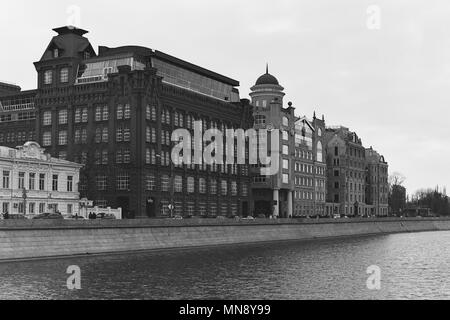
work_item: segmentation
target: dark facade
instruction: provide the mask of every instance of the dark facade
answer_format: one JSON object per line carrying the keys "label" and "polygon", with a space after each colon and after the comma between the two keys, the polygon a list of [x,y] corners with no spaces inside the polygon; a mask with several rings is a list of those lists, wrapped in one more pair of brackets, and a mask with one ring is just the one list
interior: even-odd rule
{"label": "dark facade", "polygon": [[79,187],[81,194],[101,206],[122,207],[125,217],[130,218],[156,217],[174,215],[232,216],[249,214],[249,171],[247,165],[189,165],[175,166],[171,160],[172,141],[171,136],[174,129],[183,128],[193,132],[193,121],[201,121],[204,128],[247,128],[253,125],[251,107],[248,101],[239,99],[238,82],[171,56],[147,48],[131,46],[115,48],[100,47],[97,55],[81,29],[62,27],[54,30],[59,34],[53,38],[39,62],[35,63],[38,76],[38,87],[36,91],[18,93],[12,96],[2,97],[1,101],[30,98],[30,113],[34,115],[27,120],[0,122],[2,134],[15,133],[14,140],[4,138],[0,143],[7,146],[15,146],[19,143],[16,132],[25,132],[26,140],[36,140],[54,156],[83,164]]}

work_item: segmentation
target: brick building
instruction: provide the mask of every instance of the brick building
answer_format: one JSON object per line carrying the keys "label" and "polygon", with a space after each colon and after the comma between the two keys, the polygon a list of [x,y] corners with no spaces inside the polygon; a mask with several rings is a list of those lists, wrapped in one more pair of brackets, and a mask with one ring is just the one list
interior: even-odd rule
{"label": "brick building", "polygon": [[[35,63],[38,79],[38,88],[32,91],[4,94],[0,99],[2,106],[0,110],[0,144],[13,147],[23,141],[36,140],[52,155],[61,159],[77,162],[85,166],[80,175],[80,188],[81,195],[95,201],[95,205],[121,207],[126,218],[167,216],[171,214],[188,215],[247,215],[249,211],[249,171],[247,165],[190,165],[174,166],[170,158],[172,146],[171,137],[173,129],[182,128],[192,131],[194,121],[201,121],[203,129],[212,128],[247,128],[252,125],[251,106],[247,100],[240,100],[237,81],[158,51],[143,47],[127,46],[116,48],[100,47],[97,54],[85,35],[87,31],[71,27],[53,29],[57,34],[50,42],[39,61]],[[173,212],[169,210],[169,203],[174,206]]]}

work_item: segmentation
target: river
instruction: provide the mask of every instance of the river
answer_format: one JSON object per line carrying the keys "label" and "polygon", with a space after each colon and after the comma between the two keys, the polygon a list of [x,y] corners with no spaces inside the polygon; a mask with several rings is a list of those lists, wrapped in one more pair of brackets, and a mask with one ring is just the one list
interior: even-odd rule
{"label": "river", "polygon": [[[219,247],[191,250],[156,252],[5,263],[0,263],[0,299],[240,299],[450,299],[450,232],[426,232],[410,234],[401,234],[328,240]],[[76,265],[81,269],[81,290],[68,290],[66,282],[68,277],[67,268]],[[381,272],[379,290],[368,290],[367,281],[370,275],[366,273],[369,266],[377,266]]]}

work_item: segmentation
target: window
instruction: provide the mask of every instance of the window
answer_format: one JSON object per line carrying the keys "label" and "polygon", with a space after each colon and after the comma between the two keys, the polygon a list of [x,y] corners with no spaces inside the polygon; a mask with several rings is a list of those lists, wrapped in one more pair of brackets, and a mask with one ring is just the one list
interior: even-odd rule
{"label": "window", "polygon": [[289,133],[285,130],[283,130],[282,133],[282,137],[284,141],[288,141],[289,139]]}
{"label": "window", "polygon": [[104,143],[108,143],[109,137],[108,129],[106,126],[104,129],[103,127],[102,134],[102,140]]}
{"label": "window", "polygon": [[118,106],[117,104],[116,114],[116,118],[119,120],[123,119],[123,105],[119,104]]}
{"label": "window", "polygon": [[283,169],[288,170],[289,168],[289,160],[283,159]]}
{"label": "window", "polygon": [[58,142],[58,143],[60,146],[67,145],[67,131],[65,130],[61,131],[59,131]]}
{"label": "window", "polygon": [[288,184],[289,182],[289,174],[283,174],[282,178],[282,182],[285,184]]}
{"label": "window", "polygon": [[69,69],[67,68],[62,68],[60,72],[60,82],[63,83],[67,83],[69,80]]}
{"label": "window", "polygon": [[73,176],[68,176],[67,179],[67,192],[73,192]]}
{"label": "window", "polygon": [[67,204],[67,214],[72,215],[73,213],[73,204]]}
{"label": "window", "polygon": [[32,190],[36,189],[35,188],[35,182],[36,174],[34,173],[29,173],[29,188],[27,189]]}
{"label": "window", "polygon": [[45,111],[43,114],[42,122],[43,126],[47,126],[51,125],[52,119],[52,115],[51,111]]}
{"label": "window", "polygon": [[187,192],[190,193],[194,193],[195,191],[195,179],[192,177],[188,177],[187,182]]}
{"label": "window", "polygon": [[283,155],[289,155],[289,146],[285,145],[283,145],[282,149]]}
{"label": "window", "polygon": [[45,205],[44,203],[40,203],[39,206],[39,213],[41,214],[45,212]]}
{"label": "window", "polygon": [[124,107],[124,119],[130,119],[131,117],[131,109],[130,104],[126,104]]}
{"label": "window", "polygon": [[86,123],[88,122],[88,110],[87,108],[83,108],[82,111],[81,118],[81,122]]}
{"label": "window", "polygon": [[323,162],[323,147],[321,142],[319,141],[317,145],[317,161],[319,162]]}
{"label": "window", "polygon": [[53,50],[53,58],[58,58],[59,56],[59,50],[60,49],[56,48],[54,49]]}
{"label": "window", "polygon": [[44,191],[45,189],[45,174],[40,174],[39,177],[39,189],[40,191]]}
{"label": "window", "polygon": [[236,181],[232,181],[231,184],[231,195],[233,196],[237,196],[238,191],[237,188],[237,183]]}
{"label": "window", "polygon": [[102,118],[103,116],[103,121],[105,121],[109,120],[109,108],[106,104],[106,106],[103,106],[103,111]]}
{"label": "window", "polygon": [[183,181],[181,176],[176,176],[174,181],[175,191],[175,192],[180,193],[182,192],[183,186]]}
{"label": "window", "polygon": [[[168,175],[165,175],[161,176],[161,191],[166,192],[168,192],[169,191],[170,179]],[[188,180],[188,189],[189,187],[189,178]]]}
{"label": "window", "polygon": [[24,189],[25,187],[25,183],[24,185],[25,179],[25,173],[23,172],[19,172],[18,179],[18,189]]}
{"label": "window", "polygon": [[52,84],[53,80],[53,74],[52,70],[48,70],[44,72],[44,83],[45,85],[49,85]]}
{"label": "window", "polygon": [[31,214],[35,214],[35,203],[29,203],[29,208],[28,213]]}
{"label": "window", "polygon": [[107,176],[105,175],[97,175],[96,178],[96,185],[98,190],[101,191],[106,191],[107,189]]}
{"label": "window", "polygon": [[285,127],[289,126],[289,121],[287,117],[284,117],[283,116],[282,121],[283,126],[287,126]]}
{"label": "window", "polygon": [[95,121],[102,121],[102,107],[98,106],[97,106],[95,110]]}
{"label": "window", "polygon": [[211,195],[216,195],[217,193],[217,181],[215,179],[211,179],[210,184],[210,191]]}
{"label": "window", "polygon": [[266,116],[262,115],[255,115],[255,125],[264,125],[266,122]]}
{"label": "window", "polygon": [[199,181],[199,193],[204,194],[206,193],[206,180],[204,178],[200,178]]}
{"label": "window", "polygon": [[127,173],[123,174],[119,174],[117,177],[117,190],[128,191],[130,187],[130,178],[129,174],[125,174]]}
{"label": "window", "polygon": [[228,184],[226,180],[222,180],[221,183],[221,193],[224,197],[225,196],[228,194]]}
{"label": "window", "polygon": [[42,140],[43,142],[43,146],[51,146],[52,142],[51,132],[45,132],[44,131]]}
{"label": "window", "polygon": [[68,114],[67,109],[63,109],[58,112],[58,122],[60,125],[67,124],[68,120]]}
{"label": "window", "polygon": [[153,175],[147,175],[146,178],[146,190],[149,191],[154,191],[156,188],[156,183],[155,176]]}
{"label": "window", "polygon": [[58,191],[58,175],[53,175],[52,180],[52,191]]}
{"label": "window", "polygon": [[241,187],[241,195],[245,197],[248,196],[248,188],[247,184],[243,183]]}
{"label": "window", "polygon": [[335,150],[335,156],[338,156],[339,154],[339,149],[336,145]]}

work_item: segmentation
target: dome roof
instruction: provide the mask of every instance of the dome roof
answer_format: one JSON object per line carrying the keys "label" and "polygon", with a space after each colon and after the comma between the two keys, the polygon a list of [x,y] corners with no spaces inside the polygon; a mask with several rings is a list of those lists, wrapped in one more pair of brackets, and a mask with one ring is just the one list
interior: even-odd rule
{"label": "dome roof", "polygon": [[260,76],[256,82],[256,85],[279,85],[279,83],[277,79],[272,75],[268,73],[264,74],[265,75]]}
{"label": "dome roof", "polygon": [[279,83],[277,79],[273,75],[269,74],[268,69],[268,64],[266,68],[266,73],[259,77],[256,82],[256,85],[279,85]]}

